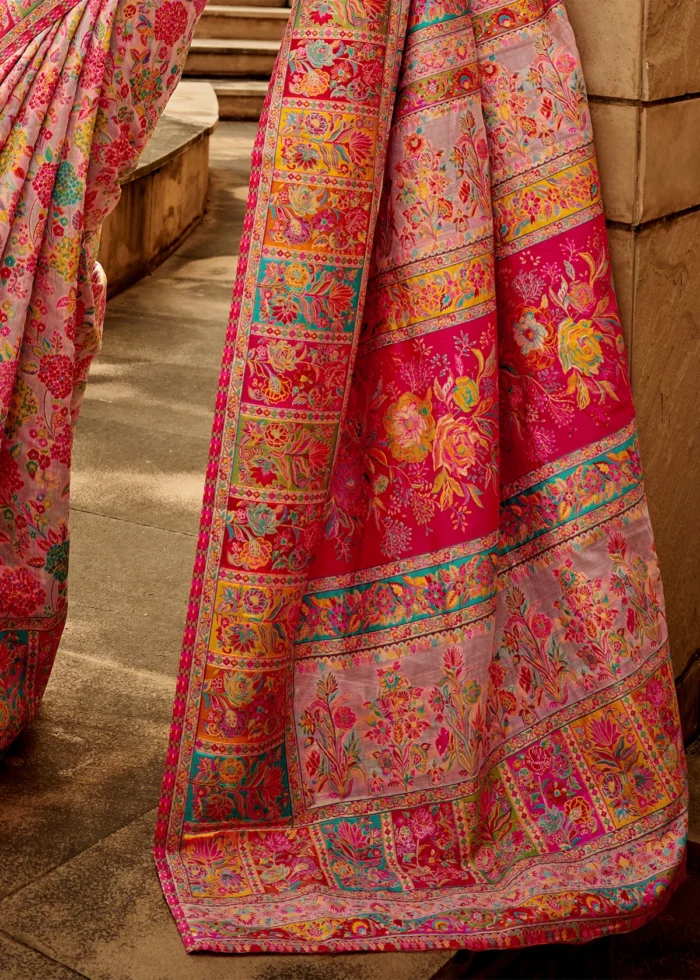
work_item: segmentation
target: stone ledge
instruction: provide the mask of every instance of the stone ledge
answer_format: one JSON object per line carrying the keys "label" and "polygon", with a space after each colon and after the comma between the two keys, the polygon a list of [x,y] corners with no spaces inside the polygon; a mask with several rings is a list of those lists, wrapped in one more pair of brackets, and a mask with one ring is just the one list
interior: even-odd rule
{"label": "stone ledge", "polygon": [[212,86],[205,82],[181,81],[174,93],[136,168],[123,183],[120,202],[104,223],[99,258],[107,274],[109,295],[113,296],[151,272],[175,250],[200,221],[205,209],[208,185],[209,138],[218,121],[218,103]]}
{"label": "stone ledge", "polygon": [[647,104],[700,92],[700,60],[697,56],[697,39],[700,28],[700,4],[695,0],[566,0],[566,7],[581,55],[588,92],[594,96],[640,101]]}
{"label": "stone ledge", "polygon": [[632,103],[597,100],[591,102],[590,109],[598,157],[606,216],[610,220],[630,226],[641,226],[655,220],[673,216],[700,206],[700,96],[644,107]]}

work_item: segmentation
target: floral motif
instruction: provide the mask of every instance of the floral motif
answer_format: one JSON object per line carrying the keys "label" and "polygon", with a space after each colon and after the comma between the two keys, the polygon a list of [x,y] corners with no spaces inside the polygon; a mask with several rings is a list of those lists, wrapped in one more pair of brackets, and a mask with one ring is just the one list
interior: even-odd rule
{"label": "floral motif", "polygon": [[398,883],[397,876],[390,870],[386,868],[380,828],[372,818],[362,817],[350,820],[341,820],[333,824],[323,824],[322,831],[327,844],[331,870],[344,889],[367,891],[396,887]]}
{"label": "floral motif", "polygon": [[256,873],[267,894],[278,894],[296,890],[313,883],[326,884],[326,879],[319,865],[316,850],[307,831],[302,828],[296,828],[255,835],[251,840],[253,859],[255,863]]}
{"label": "floral motif", "polygon": [[369,105],[378,104],[383,76],[383,50],[372,44],[357,43],[349,44],[340,40],[323,41],[316,40],[296,43],[289,53],[289,73],[287,83],[289,94],[314,98],[323,97]]}
{"label": "floral motif", "polygon": [[242,586],[224,582],[219,587],[214,608],[215,614],[214,633],[218,646],[224,650],[229,649],[249,653],[255,650],[261,655],[269,657],[279,656],[283,652],[286,638],[282,624],[289,619],[295,601],[288,590],[279,589],[273,594],[257,586]]}
{"label": "floral motif", "polygon": [[307,738],[306,745],[310,749],[306,757],[305,767],[315,791],[320,793],[327,785],[332,797],[344,799],[352,792],[354,777],[363,775],[363,769],[360,763],[360,745],[355,731],[356,715],[347,704],[348,696],[339,694],[337,680],[332,673],[319,681],[317,688],[317,698],[304,710],[298,722]]}
{"label": "floral motif", "polygon": [[575,240],[569,241],[560,260],[537,271],[518,271],[514,276],[514,288],[509,305],[508,320],[512,326],[505,333],[500,357],[501,401],[505,414],[501,437],[506,459],[523,454],[531,465],[538,466],[556,455],[551,433],[552,422],[565,427],[580,413],[588,426],[608,425],[611,413],[620,413],[622,404],[630,397],[629,380],[622,352],[623,346],[619,317],[609,278],[609,263],[606,244],[594,235],[588,249],[579,250]]}
{"label": "floral motif", "polygon": [[25,721],[30,707],[26,702],[25,679],[27,649],[26,636],[15,632],[1,632],[0,637],[0,732],[6,744],[18,733]]}
{"label": "floral motif", "polygon": [[280,680],[277,672],[252,672],[240,670],[222,670],[211,673],[205,680],[203,690],[203,708],[200,719],[200,731],[212,741],[227,740],[265,743],[280,731],[281,721],[279,714],[273,709],[280,692]]}
{"label": "floral motif", "polygon": [[577,646],[577,656],[591,669],[605,675],[614,676],[619,672],[630,653],[624,631],[615,632],[613,628],[619,612],[618,608],[613,606],[602,579],[590,580],[582,573],[573,568],[573,563],[570,559],[554,573],[561,589],[562,597],[554,602],[554,607],[560,612],[560,621],[565,630],[564,639]]}
{"label": "floral motif", "polygon": [[289,110],[284,113],[280,130],[281,138],[278,148],[279,160],[292,170],[302,173],[326,173],[338,176],[349,176],[356,173],[365,177],[370,177],[374,144],[373,133],[356,118],[319,110],[311,112]]}
{"label": "floral motif", "polygon": [[328,425],[264,421],[250,418],[241,420],[235,471],[236,481],[242,486],[273,487],[302,490],[316,489],[325,480],[334,436],[334,429]]}
{"label": "floral motif", "polygon": [[400,578],[379,581],[364,587],[328,594],[310,594],[304,597],[296,641],[303,643],[322,637],[346,637],[394,625],[403,625],[423,618],[461,609],[493,595],[495,590],[498,559],[496,554],[491,552]]}
{"label": "floral motif", "polygon": [[559,736],[545,738],[517,756],[511,764],[521,792],[549,850],[565,850],[575,847],[595,835],[599,828],[599,820],[578,772],[563,741]]}
{"label": "floral motif", "polygon": [[[297,249],[304,249],[335,254],[362,255],[365,249],[367,234],[367,195],[351,191],[335,191],[325,188],[281,184],[275,188],[270,207],[266,239],[270,244]],[[308,285],[310,277],[306,266],[296,263],[287,267],[286,284],[291,290],[301,292]]]}
{"label": "floral motif", "polygon": [[484,718],[481,703],[481,687],[478,682],[468,677],[462,651],[455,647],[449,647],[443,657],[443,678],[433,692],[430,701],[438,723],[444,723],[437,734],[436,749],[445,762],[448,769],[458,769],[460,775],[471,775],[476,771],[479,761],[479,746],[483,739]]}
{"label": "floral motif", "polygon": [[366,720],[368,729],[364,736],[380,748],[372,754],[378,767],[372,771],[369,782],[370,789],[377,793],[381,792],[384,786],[409,788],[419,774],[423,774],[429,771],[429,742],[419,741],[430,726],[422,689],[411,686],[408,680],[400,671],[400,666],[398,662],[387,668],[378,668],[379,692],[375,700],[365,702],[364,707],[369,710]]}
{"label": "floral motif", "polygon": [[104,275],[96,264],[101,223],[118,201],[120,181],[132,170],[179,78],[193,26],[204,4],[167,0],[108,0],[90,4],[9,2],[0,15],[0,79],[2,86],[3,135],[0,143],[0,419],[4,430],[0,453],[0,614],[21,620],[43,617],[46,626],[31,631],[31,642],[16,652],[40,657],[35,676],[13,703],[11,724],[0,724],[0,752],[33,714],[43,690],[60,637],[66,606],[68,559],[68,512],[72,440],[90,364],[99,347],[105,300]]}
{"label": "floral motif", "polygon": [[404,393],[395,404],[390,406],[384,419],[384,424],[389,440],[388,448],[394,459],[409,462],[422,462],[429,453],[435,433],[435,424],[432,414],[432,393],[429,389],[423,401],[411,392]]}
{"label": "floral motif", "polygon": [[313,29],[333,25],[357,31],[364,31],[368,30],[383,33],[386,29],[388,9],[384,0],[308,0],[299,10],[300,27],[309,27]]}
{"label": "floral motif", "polygon": [[497,773],[491,773],[476,798],[465,801],[464,807],[469,824],[469,853],[470,861],[480,874],[489,881],[499,881],[514,864],[534,855],[536,850],[516,813],[503,784]]}
{"label": "floral motif", "polygon": [[641,465],[636,440],[631,440],[589,462],[579,464],[571,470],[502,503],[500,523],[504,549],[509,549],[586,512],[590,508],[599,506],[622,495],[641,482]]}
{"label": "floral motif", "polygon": [[[620,327],[611,285],[599,184],[582,81],[561,2],[414,0],[406,7],[383,0],[299,0],[290,19],[254,156],[253,181],[224,368],[158,839],[158,863],[190,948],[300,952],[584,940],[651,915],[675,882],[682,860],[682,758],[655,562],[645,509]],[[0,487],[12,495],[16,475],[10,470]]]}
{"label": "floral motif", "polygon": [[345,330],[356,294],[358,277],[355,270],[339,269],[335,270],[314,264],[268,262],[263,265],[259,288],[257,313],[259,318],[286,325],[301,323],[317,329],[328,329]]}
{"label": "floral motif", "polygon": [[568,683],[575,675],[549,618],[538,610],[538,603],[529,603],[520,588],[512,587],[506,594],[505,603],[508,614],[503,631],[502,648],[504,659],[511,659],[514,666],[519,669],[521,685],[528,691],[532,682],[532,675],[537,678],[536,693],[537,703],[545,696],[554,705],[565,705],[569,696]]}
{"label": "floral motif", "polygon": [[0,600],[5,615],[14,618],[20,619],[35,615],[41,611],[46,597],[45,592],[36,576],[27,569],[22,567],[0,568]]}
{"label": "floral motif", "polygon": [[626,623],[627,630],[641,647],[647,643],[656,647],[660,643],[664,618],[659,596],[651,576],[651,566],[639,556],[632,554],[629,544],[621,533],[614,533],[609,536],[608,552],[612,560],[613,574],[610,585],[613,592],[620,597],[622,608],[627,610]]}
{"label": "floral motif", "polygon": [[[464,527],[474,507],[484,509],[487,497],[495,501],[498,472],[495,441],[496,403],[496,362],[494,349],[485,356],[480,348],[471,345],[466,334],[456,340],[454,361],[432,354],[423,342],[412,345],[411,356],[393,361],[403,392],[395,381],[387,388],[370,376],[364,379],[341,436],[341,443],[327,508],[327,535],[335,540],[339,554],[349,555],[359,529],[368,516],[383,533],[382,553],[395,559],[412,547],[411,522],[428,530],[437,512],[448,514],[454,527]],[[363,494],[357,491],[358,482],[365,487]]]}
{"label": "floral motif", "polygon": [[626,715],[623,708],[615,706],[605,710],[577,724],[583,748],[602,794],[617,824],[623,825],[651,810],[655,809],[667,799],[650,759],[645,756],[631,721]]}
{"label": "floral motif", "polygon": [[553,34],[546,28],[534,38],[535,55],[524,64],[513,68],[494,53],[481,61],[482,90],[491,161],[498,176],[512,164],[513,158],[542,162],[550,152],[559,152],[560,140],[566,139],[574,145],[579,144],[587,137],[590,127],[584,84],[577,60],[561,50]]}
{"label": "floral motif", "polygon": [[282,748],[278,747],[262,756],[243,760],[223,757],[199,756],[193,769],[190,802],[191,819],[203,824],[215,824],[233,821],[267,821],[279,819],[288,814],[289,800]]}
{"label": "floral motif", "polygon": [[397,857],[402,873],[409,875],[415,887],[437,889],[445,887],[472,884],[476,879],[468,868],[463,867],[460,857],[457,831],[451,805],[430,804],[407,810],[397,810],[392,813],[394,838]]}

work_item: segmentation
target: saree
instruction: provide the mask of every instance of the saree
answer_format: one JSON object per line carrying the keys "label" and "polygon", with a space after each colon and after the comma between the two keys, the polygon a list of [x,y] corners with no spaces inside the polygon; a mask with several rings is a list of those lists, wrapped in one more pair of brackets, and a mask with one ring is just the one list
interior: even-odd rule
{"label": "saree", "polygon": [[50,674],[66,618],[69,533],[70,464],[73,435],[91,362],[100,345],[106,294],[105,276],[97,261],[101,223],[119,201],[119,184],[133,168],[178,80],[195,23],[206,0],[185,3],[174,0],[0,0],[0,753],[35,715]]}
{"label": "saree", "polygon": [[660,582],[645,499],[628,373],[613,285],[589,113],[575,42],[561,0],[296,0],[254,144],[250,194],[215,414],[199,541],[154,852],[163,887],[188,950],[292,952],[482,948],[579,941],[638,927],[659,910],[683,875],[686,809],[684,763]]}

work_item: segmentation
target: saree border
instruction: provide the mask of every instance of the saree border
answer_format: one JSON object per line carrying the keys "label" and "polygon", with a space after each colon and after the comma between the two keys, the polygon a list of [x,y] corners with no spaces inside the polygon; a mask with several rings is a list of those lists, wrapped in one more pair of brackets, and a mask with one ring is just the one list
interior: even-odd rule
{"label": "saree border", "polygon": [[[194,948],[195,940],[180,901],[171,863],[182,863],[178,850],[184,822],[188,783],[212,622],[211,605],[221,559],[224,521],[229,495],[229,477],[239,413],[248,345],[251,333],[257,277],[250,274],[259,267],[263,251],[265,224],[274,172],[286,77],[286,64],[294,33],[288,30],[282,42],[268,90],[253,151],[250,183],[232,302],[217,395],[196,558],[185,629],[167,757],[156,827],[154,856],[163,889],[187,949]],[[382,96],[377,112],[376,147],[368,241],[376,223],[382,182],[383,165],[388,141],[409,6],[408,0],[387,0],[388,15]],[[363,270],[349,364],[353,363],[359,341],[358,321],[370,273],[368,261]],[[290,23],[296,24],[303,0],[295,0],[290,13]],[[288,665],[288,699],[293,699],[293,658]],[[341,422],[346,412],[349,393],[348,385],[340,414]]]}
{"label": "saree border", "polygon": [[65,16],[73,9],[81,5],[87,5],[87,0],[43,0],[43,2],[31,11],[9,30],[0,40],[0,59],[9,58],[28,41],[50,26],[59,17]]}

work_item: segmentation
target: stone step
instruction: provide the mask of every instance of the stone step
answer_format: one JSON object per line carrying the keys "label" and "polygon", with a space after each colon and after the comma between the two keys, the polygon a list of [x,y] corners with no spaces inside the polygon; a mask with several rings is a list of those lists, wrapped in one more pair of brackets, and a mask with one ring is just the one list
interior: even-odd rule
{"label": "stone step", "polygon": [[227,120],[250,120],[257,121],[261,113],[269,82],[265,81],[246,79],[237,80],[221,78],[223,79],[212,79],[211,83],[218,98],[219,112],[219,118]]}
{"label": "stone step", "polygon": [[261,40],[246,40],[194,38],[185,65],[184,74],[188,76],[205,77],[269,77],[273,69],[276,56],[280,46],[279,41]]}
{"label": "stone step", "polygon": [[199,38],[214,39],[251,39],[271,41],[281,41],[289,15],[289,8],[266,8],[247,6],[227,6],[218,3],[207,5],[198,23],[195,36]]}

